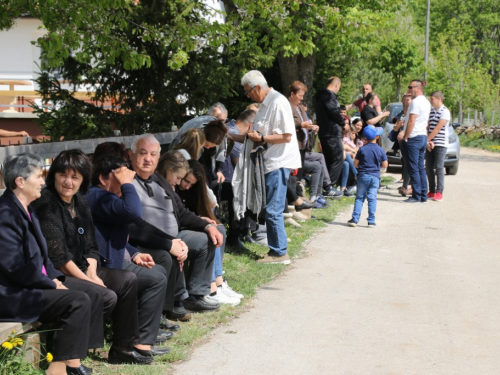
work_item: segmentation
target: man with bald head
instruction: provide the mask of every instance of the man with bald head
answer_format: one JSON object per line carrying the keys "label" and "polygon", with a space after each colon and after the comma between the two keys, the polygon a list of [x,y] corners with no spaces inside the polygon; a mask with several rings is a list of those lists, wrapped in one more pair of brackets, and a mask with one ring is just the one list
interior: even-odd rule
{"label": "man with bald head", "polygon": [[[372,88],[371,84],[364,84],[362,90],[362,97],[358,99],[353,103],[347,106],[346,109],[348,111],[355,107],[358,107],[359,112],[361,113],[363,109],[367,104],[368,103],[364,100],[368,94],[373,92],[373,88]],[[375,95],[374,102],[375,104],[374,108],[377,112],[379,116],[382,113],[381,106],[379,98]]]}
{"label": "man with bald head", "polygon": [[[337,96],[341,86],[341,80],[337,77],[331,77],[327,82],[326,89],[319,90],[316,95],[316,107],[317,123],[319,126],[318,134],[331,182],[335,184],[341,175],[344,158],[344,148],[342,140],[342,128],[345,122],[340,112],[340,107]],[[329,191],[324,192],[326,195],[332,197],[343,195],[343,191],[336,191],[330,186]]]}

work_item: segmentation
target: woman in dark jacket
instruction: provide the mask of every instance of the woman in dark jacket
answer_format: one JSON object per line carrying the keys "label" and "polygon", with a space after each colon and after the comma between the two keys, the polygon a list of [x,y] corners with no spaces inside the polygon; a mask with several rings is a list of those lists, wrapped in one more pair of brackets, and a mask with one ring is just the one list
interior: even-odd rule
{"label": "woman in dark jacket", "polygon": [[[140,343],[152,346],[157,342],[162,342],[171,337],[172,333],[163,331],[158,336],[161,316],[167,285],[167,276],[164,268],[155,264],[150,254],[142,253],[128,243],[129,231],[129,225],[141,219],[142,213],[142,207],[140,199],[132,183],[135,173],[125,166],[125,160],[109,155],[96,158],[93,165],[92,187],[88,192],[87,197],[93,217],[102,265],[107,268],[123,269],[133,272],[138,278],[138,299],[139,307],[138,314]],[[168,353],[169,349],[164,347],[151,347],[152,355],[160,355]]]}
{"label": "woman in dark jacket", "polygon": [[[48,244],[49,256],[55,266],[65,274],[84,281],[82,291],[96,291],[102,295],[103,305],[103,318],[111,316],[113,320],[113,342],[107,361],[114,364],[125,363],[134,363],[147,364],[152,362],[153,358],[147,347],[140,345],[138,331],[137,278],[132,272],[98,267],[99,253],[95,237],[95,230],[89,205],[83,194],[89,189],[91,174],[91,162],[81,150],[68,150],[60,153],[54,160],[48,172],[46,184],[47,188],[42,191],[42,196],[33,205],[41,221],[41,227]],[[102,335],[103,326],[102,322],[91,334]]]}
{"label": "woman in dark jacket", "polygon": [[55,268],[48,256],[47,244],[42,234],[37,216],[30,206],[31,202],[40,197],[41,191],[44,181],[42,174],[43,160],[35,155],[26,153],[8,157],[4,163],[3,178],[7,189],[0,199],[0,267],[0,321],[32,322],[38,320],[43,323],[56,323],[59,329],[55,330],[52,350],[53,360],[48,367],[47,374],[90,374],[91,370],[81,365],[80,360],[86,357],[88,347],[89,329],[91,313],[91,301],[85,293],[65,286],[65,276]]}

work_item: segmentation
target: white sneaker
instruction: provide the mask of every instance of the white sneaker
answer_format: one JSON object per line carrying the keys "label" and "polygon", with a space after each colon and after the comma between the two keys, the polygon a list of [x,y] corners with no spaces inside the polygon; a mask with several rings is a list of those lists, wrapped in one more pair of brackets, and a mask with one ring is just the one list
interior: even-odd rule
{"label": "white sneaker", "polygon": [[218,291],[214,296],[208,295],[204,296],[203,299],[208,303],[213,304],[217,303],[218,304],[227,304],[232,306],[236,306],[241,302],[239,298],[234,298],[227,295],[221,292],[219,292],[219,288],[218,287]]}
{"label": "white sneaker", "polygon": [[218,293],[220,289],[222,292],[223,293],[230,297],[241,299],[245,298],[243,297],[245,296],[235,291],[228,285],[226,281],[224,281],[222,285],[218,287]]}

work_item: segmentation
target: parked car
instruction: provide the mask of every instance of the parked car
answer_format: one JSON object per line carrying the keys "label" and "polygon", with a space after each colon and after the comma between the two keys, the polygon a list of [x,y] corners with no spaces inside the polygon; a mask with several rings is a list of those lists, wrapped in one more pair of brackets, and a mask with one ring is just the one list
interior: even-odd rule
{"label": "parked car", "polygon": [[[403,110],[403,106],[401,102],[397,102],[395,103],[389,103],[383,111],[390,111],[390,115],[383,120],[382,125],[384,131],[380,138],[382,147],[385,149],[388,158],[389,164],[402,165],[400,150],[395,153],[392,149],[393,143],[389,138],[389,134],[393,129],[395,117]],[[451,175],[456,175],[458,171],[460,155],[460,140],[455,131],[454,126],[451,124],[448,125],[449,139],[449,143],[446,154],[445,161],[445,166],[446,174]]]}

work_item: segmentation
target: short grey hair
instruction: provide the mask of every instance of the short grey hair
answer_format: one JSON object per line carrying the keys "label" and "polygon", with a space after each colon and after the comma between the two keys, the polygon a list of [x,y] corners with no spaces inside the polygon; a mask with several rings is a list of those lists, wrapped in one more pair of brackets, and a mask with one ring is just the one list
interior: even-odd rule
{"label": "short grey hair", "polygon": [[251,88],[255,87],[259,85],[263,88],[267,88],[268,86],[267,82],[265,78],[261,72],[257,70],[253,70],[248,72],[242,77],[241,81],[241,85],[245,87],[245,84],[249,85]]}
{"label": "short grey hair", "polygon": [[17,188],[17,186],[15,182],[16,178],[21,177],[26,180],[37,170],[44,168],[44,160],[39,156],[29,153],[20,153],[20,154],[8,156],[5,160],[2,172],[4,184],[8,189],[13,190]]}
{"label": "short grey hair", "polygon": [[227,117],[228,112],[226,108],[223,103],[218,102],[214,104],[208,109],[208,115],[216,117],[214,116],[214,112],[215,108],[219,108]]}
{"label": "short grey hair", "polygon": [[133,154],[136,154],[137,152],[137,144],[142,140],[156,142],[158,145],[158,152],[161,152],[161,149],[159,141],[158,141],[154,135],[149,133],[145,133],[135,138],[131,146],[131,150]]}

